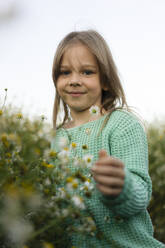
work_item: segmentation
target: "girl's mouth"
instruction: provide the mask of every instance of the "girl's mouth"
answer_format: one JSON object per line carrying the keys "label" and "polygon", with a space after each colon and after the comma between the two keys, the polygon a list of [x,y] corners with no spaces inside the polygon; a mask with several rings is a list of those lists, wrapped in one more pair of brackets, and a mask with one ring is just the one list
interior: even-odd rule
{"label": "girl's mouth", "polygon": [[81,96],[85,94],[85,92],[69,92],[69,94],[73,97],[77,97]]}

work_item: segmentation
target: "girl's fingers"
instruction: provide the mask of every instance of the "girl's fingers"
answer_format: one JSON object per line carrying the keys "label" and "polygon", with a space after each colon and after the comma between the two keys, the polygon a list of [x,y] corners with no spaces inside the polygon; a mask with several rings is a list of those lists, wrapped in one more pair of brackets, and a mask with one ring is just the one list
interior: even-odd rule
{"label": "girl's fingers", "polygon": [[107,166],[104,165],[100,166],[93,166],[91,169],[93,175],[98,175],[96,174],[108,176],[117,177],[124,179],[125,175],[125,173],[123,169],[110,166]]}
{"label": "girl's fingers", "polygon": [[103,157],[98,160],[98,161],[94,164],[99,166],[106,165],[113,166],[117,167],[124,168],[124,164],[123,163],[120,159],[115,158],[108,156],[110,157]]}
{"label": "girl's fingers", "polygon": [[97,183],[107,186],[112,187],[123,187],[124,183],[124,180],[119,178],[111,177],[96,175],[95,174],[94,178]]}
{"label": "girl's fingers", "polygon": [[96,185],[100,192],[106,195],[111,195],[116,196],[120,194],[123,188],[124,184],[125,173],[124,170],[124,165],[122,161],[120,159],[109,156],[105,150],[101,150],[99,153],[99,159],[91,169],[94,178],[97,184]]}
{"label": "girl's fingers", "polygon": [[123,188],[110,188],[100,184],[98,184],[97,187],[99,191],[105,195],[109,195],[110,197],[110,195],[117,196],[121,193],[122,189]]}
{"label": "girl's fingers", "polygon": [[103,149],[99,151],[99,159],[104,158],[102,157],[107,157],[108,155],[106,151],[107,150],[103,150]]}

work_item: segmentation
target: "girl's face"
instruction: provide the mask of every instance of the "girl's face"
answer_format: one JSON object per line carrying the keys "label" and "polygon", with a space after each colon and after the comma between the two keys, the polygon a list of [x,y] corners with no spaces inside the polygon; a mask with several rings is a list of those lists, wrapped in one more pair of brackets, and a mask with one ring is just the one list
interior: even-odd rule
{"label": "girl's face", "polygon": [[88,111],[91,106],[94,105],[101,107],[101,103],[102,89],[100,81],[100,75],[98,65],[96,59],[86,46],[80,43],[78,43],[68,47],[68,48],[63,55],[60,68],[60,72],[59,76],[57,80],[57,89],[58,93],[63,100],[69,107],[72,113],[80,112],[84,111]]}

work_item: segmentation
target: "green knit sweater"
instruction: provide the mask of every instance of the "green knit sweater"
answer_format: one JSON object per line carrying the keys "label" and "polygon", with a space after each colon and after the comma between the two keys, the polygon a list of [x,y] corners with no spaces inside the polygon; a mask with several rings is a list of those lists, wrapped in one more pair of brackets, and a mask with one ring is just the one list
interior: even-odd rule
{"label": "green knit sweater", "polygon": [[[72,237],[72,245],[78,248],[142,248],[160,248],[165,246],[155,239],[153,237],[153,227],[148,213],[146,209],[150,200],[152,188],[151,181],[148,172],[148,148],[146,136],[142,126],[134,115],[125,111],[117,110],[110,115],[106,115],[95,121],[89,122],[80,126],[68,129],[60,128],[57,131],[56,137],[52,142],[52,149],[58,150],[58,138],[62,136],[68,138],[69,142],[74,142],[78,144],[76,151],[79,158],[82,158],[86,153],[94,155],[94,161],[98,160],[98,153],[100,149],[105,149],[109,154],[122,160],[125,165],[125,181],[123,191],[116,198],[104,195],[96,189],[89,200],[86,200],[86,210],[88,215],[92,214],[95,220],[97,228],[103,233],[102,238],[95,236],[90,236],[83,237],[76,235]],[[88,150],[83,150],[81,146],[85,144],[88,146]]]}

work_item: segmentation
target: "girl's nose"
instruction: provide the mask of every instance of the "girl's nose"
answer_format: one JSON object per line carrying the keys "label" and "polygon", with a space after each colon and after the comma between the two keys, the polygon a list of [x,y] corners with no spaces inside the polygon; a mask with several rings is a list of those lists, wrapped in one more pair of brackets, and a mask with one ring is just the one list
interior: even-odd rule
{"label": "girl's nose", "polygon": [[70,86],[81,86],[82,82],[81,84],[81,76],[77,73],[73,73],[70,78],[69,83]]}
{"label": "girl's nose", "polygon": [[82,75],[81,74],[79,71],[76,70],[71,73],[71,78],[69,78],[73,81],[79,81],[80,80]]}
{"label": "girl's nose", "polygon": [[78,82],[80,81],[74,82],[70,81],[69,84],[69,86],[74,87],[81,86],[81,82]]}

